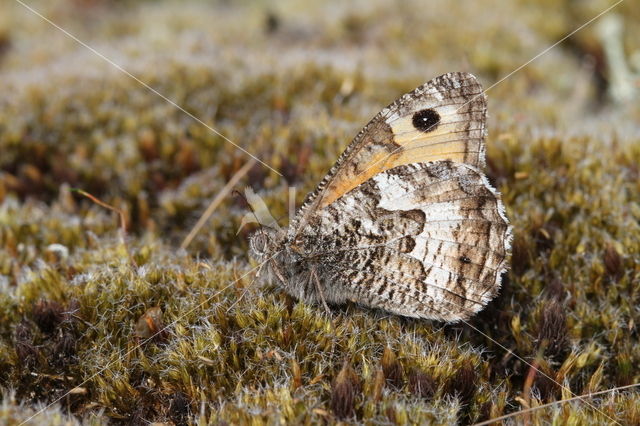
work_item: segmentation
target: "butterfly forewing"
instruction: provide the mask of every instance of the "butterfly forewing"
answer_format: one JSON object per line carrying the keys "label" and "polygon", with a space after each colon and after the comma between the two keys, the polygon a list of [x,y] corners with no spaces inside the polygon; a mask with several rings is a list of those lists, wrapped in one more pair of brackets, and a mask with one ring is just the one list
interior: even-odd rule
{"label": "butterfly forewing", "polygon": [[379,173],[399,165],[440,160],[449,160],[484,167],[484,142],[486,115],[486,99],[481,86],[473,75],[466,73],[449,73],[432,80],[400,98],[384,109],[365,126],[348,147],[314,192],[308,196],[294,222],[303,221],[313,210],[325,207],[352,189]]}

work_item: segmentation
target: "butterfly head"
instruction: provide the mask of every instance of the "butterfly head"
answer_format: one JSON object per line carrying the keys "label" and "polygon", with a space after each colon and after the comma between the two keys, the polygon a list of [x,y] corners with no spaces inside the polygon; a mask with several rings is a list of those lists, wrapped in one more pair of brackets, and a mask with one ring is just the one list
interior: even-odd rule
{"label": "butterfly head", "polygon": [[279,230],[266,226],[262,226],[249,236],[249,245],[251,257],[261,262],[267,260],[269,257],[274,255],[276,251],[276,247],[280,239],[279,237],[281,232]]}

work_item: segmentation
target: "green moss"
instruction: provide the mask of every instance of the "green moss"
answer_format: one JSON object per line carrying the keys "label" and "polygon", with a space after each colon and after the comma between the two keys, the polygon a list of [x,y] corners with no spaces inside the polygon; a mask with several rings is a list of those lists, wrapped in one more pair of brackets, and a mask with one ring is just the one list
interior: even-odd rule
{"label": "green moss", "polygon": [[[552,379],[581,394],[639,382],[640,212],[638,105],[608,102],[606,64],[584,65],[585,57],[600,49],[598,35],[589,28],[489,91],[488,175],[501,191],[515,230],[512,267],[500,296],[468,324],[448,325],[410,320],[350,306],[334,309],[328,318],[321,308],[298,303],[270,285],[256,286],[247,255],[246,230],[235,235],[246,209],[241,200],[228,197],[185,252],[177,247],[209,202],[248,158],[235,147],[18,6],[0,5],[0,20],[0,316],[0,421],[17,424],[53,401],[58,402],[32,421],[36,424],[142,422],[258,424],[336,422],[452,424],[475,422],[572,396]],[[277,9],[258,2],[251,7],[199,3],[95,1],[52,6],[45,2],[32,2],[39,10],[283,174],[256,165],[243,181],[263,196],[276,219],[287,216],[288,185],[296,185],[299,204],[366,120],[400,94],[445,71],[470,70],[488,86],[606,7],[605,1],[583,6],[568,2],[547,2],[545,8],[518,1],[499,7],[479,3],[460,5],[374,2],[365,7],[283,3]],[[586,424],[609,422],[639,423],[639,393],[629,390],[530,413],[531,423]],[[627,24],[623,44],[630,55],[637,50],[638,10],[626,1],[619,11]],[[117,215],[70,191],[78,187],[123,210],[129,226],[123,246]],[[166,326],[166,331],[146,342],[145,337]],[[540,367],[535,376],[523,359]]]}

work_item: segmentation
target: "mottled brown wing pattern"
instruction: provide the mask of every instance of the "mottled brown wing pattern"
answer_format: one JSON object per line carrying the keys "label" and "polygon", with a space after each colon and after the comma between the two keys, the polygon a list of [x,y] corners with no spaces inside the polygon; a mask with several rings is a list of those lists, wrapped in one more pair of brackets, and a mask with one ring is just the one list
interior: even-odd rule
{"label": "mottled brown wing pattern", "polygon": [[444,160],[466,163],[480,168],[484,166],[484,143],[486,115],[486,99],[481,86],[472,74],[457,72],[443,75],[434,79],[403,96],[383,110],[367,124],[351,143],[316,189],[310,193],[290,226],[290,235],[299,230],[298,223],[304,222],[315,210],[324,208],[349,191],[381,172],[403,164]]}
{"label": "mottled brown wing pattern", "polygon": [[307,302],[339,304],[349,300],[405,316],[452,321],[466,319],[484,307],[498,292],[502,274],[506,269],[511,233],[499,195],[489,184],[483,172],[486,111],[486,99],[481,86],[472,75],[465,73],[449,73],[432,80],[383,109],[355,138],[318,186],[307,198],[287,229],[264,231],[251,239],[252,252],[269,264],[267,268],[289,294]]}
{"label": "mottled brown wing pattern", "polygon": [[334,297],[334,293],[346,292],[348,298],[371,307],[381,308],[400,315],[450,321],[465,319],[477,312],[495,296],[500,286],[501,273],[505,271],[511,233],[499,195],[490,185],[482,172],[473,166],[447,161],[398,166],[378,174],[313,215],[299,234],[298,242],[304,249],[309,268],[316,268],[325,286],[329,302],[345,298],[341,294]]}

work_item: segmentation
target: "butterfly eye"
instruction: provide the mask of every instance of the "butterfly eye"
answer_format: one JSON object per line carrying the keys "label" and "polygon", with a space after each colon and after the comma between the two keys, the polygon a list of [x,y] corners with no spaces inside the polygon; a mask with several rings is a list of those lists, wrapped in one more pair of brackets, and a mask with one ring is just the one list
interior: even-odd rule
{"label": "butterfly eye", "polygon": [[250,247],[256,255],[261,256],[267,251],[269,243],[269,239],[267,234],[261,231],[263,230],[257,230],[250,238]]}
{"label": "butterfly eye", "polygon": [[433,131],[437,126],[440,120],[440,115],[434,109],[428,108],[430,109],[424,109],[415,113],[412,118],[412,123],[415,128],[420,131],[425,133]]}

